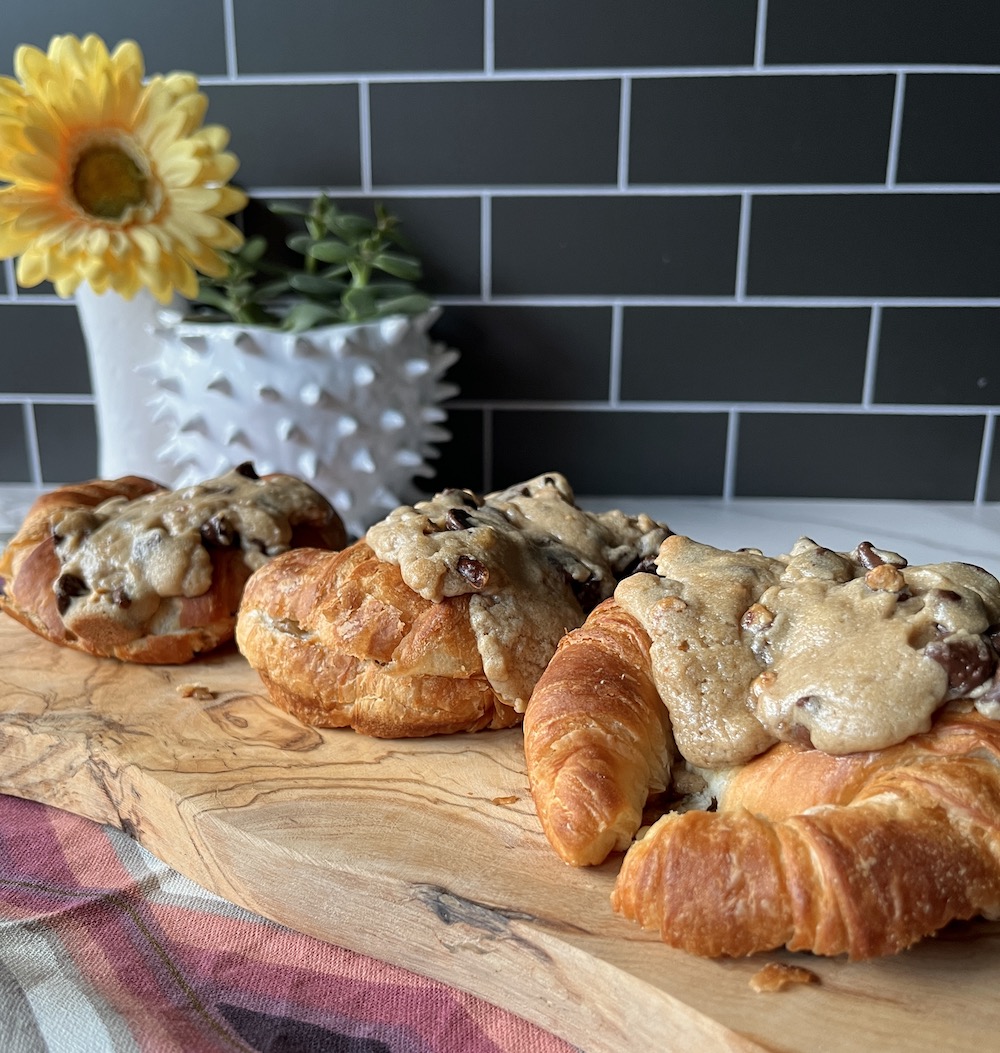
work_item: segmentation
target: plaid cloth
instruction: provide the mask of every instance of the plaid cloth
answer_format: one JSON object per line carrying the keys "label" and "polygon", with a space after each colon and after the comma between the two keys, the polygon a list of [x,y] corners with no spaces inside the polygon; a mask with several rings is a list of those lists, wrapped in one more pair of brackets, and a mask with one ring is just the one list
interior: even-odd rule
{"label": "plaid cloth", "polygon": [[226,902],[177,874],[119,831],[43,805],[0,794],[0,1052],[5,1053],[97,1053],[127,1051],[158,1053],[500,1053],[567,1053],[572,1047],[516,1016],[438,982],[294,932]]}

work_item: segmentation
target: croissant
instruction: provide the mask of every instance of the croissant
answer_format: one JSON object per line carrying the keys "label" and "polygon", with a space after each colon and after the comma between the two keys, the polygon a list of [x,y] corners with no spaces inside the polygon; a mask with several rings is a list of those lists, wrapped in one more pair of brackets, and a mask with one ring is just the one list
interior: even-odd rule
{"label": "croissant", "polygon": [[659,932],[665,943],[702,956],[742,956],[779,947],[856,960],[896,953],[958,919],[1000,916],[1000,723],[974,712],[941,714],[930,731],[883,750],[840,757],[781,743],[723,780],[717,812],[693,811],[664,814],[626,854],[612,894],[612,906],[621,914]]}
{"label": "croissant", "polygon": [[273,702],[308,725],[351,728],[374,737],[411,737],[512,726],[522,719],[513,707],[503,703],[486,679],[468,616],[469,596],[457,596],[439,604],[425,599],[404,584],[396,565],[379,560],[365,542],[359,540],[338,553],[299,548],[276,558],[249,578],[241,603],[236,630],[237,646],[258,673]]}
{"label": "croissant", "polygon": [[48,641],[99,656],[140,663],[181,664],[232,639],[241,592],[253,569],[290,544],[340,547],[346,540],[343,524],[329,503],[307,484],[283,474],[259,478],[247,464],[215,479],[174,492],[148,479],[134,476],[64,486],[39,496],[0,558],[0,609]]}
{"label": "croissant", "polygon": [[590,513],[576,507],[568,481],[554,472],[482,498],[465,490],[446,490],[414,506],[401,506],[337,556],[315,552],[287,553],[256,572],[248,584],[238,616],[236,639],[240,650],[258,672],[274,702],[308,724],[349,728],[378,737],[412,737],[519,725],[527,699],[565,632],[580,625],[593,605],[610,594],[619,580],[653,554],[668,530],[644,516],[629,518],[620,512]]}
{"label": "croissant", "polygon": [[[656,574],[628,578],[562,644],[536,687],[525,714],[525,752],[529,782],[542,828],[558,855],[575,866],[599,863],[617,850],[625,853],[611,900],[618,913],[659,931],[663,941],[701,956],[745,955],[779,947],[858,959],[895,953],[955,919],[1000,915],[1000,696],[994,636],[1000,610],[1000,584],[987,572],[960,563],[914,567],[863,542],[854,553],[833,553],[805,540],[778,561],[754,553],[722,552],[675,535],[662,542]],[[646,796],[661,787],[654,773],[669,772],[675,806],[636,841]]]}
{"label": "croissant", "polygon": [[664,790],[669,781],[673,749],[666,712],[651,676],[648,634],[610,598],[597,607],[581,628],[564,636],[534,691],[524,717],[524,746],[529,782],[539,819],[551,845],[565,861],[577,866],[599,864],[613,851],[624,851],[632,842],[649,795]]}

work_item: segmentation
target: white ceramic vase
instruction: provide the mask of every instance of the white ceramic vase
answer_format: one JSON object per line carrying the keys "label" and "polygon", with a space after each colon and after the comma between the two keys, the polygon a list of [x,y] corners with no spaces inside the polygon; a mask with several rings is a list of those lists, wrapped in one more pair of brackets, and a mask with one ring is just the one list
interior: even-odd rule
{"label": "white ceramic vase", "polygon": [[160,342],[154,331],[161,306],[145,288],[129,301],[114,292],[97,294],[84,282],[75,293],[76,307],[87,350],[97,431],[98,476],[107,479],[133,474],[148,477],[168,485],[172,482],[172,467],[160,459],[157,452],[169,438],[170,426],[168,421],[152,422],[149,402],[158,392],[145,368],[160,354]]}
{"label": "white ceramic vase", "polygon": [[211,477],[238,463],[250,460],[259,474],[282,470],[306,479],[330,500],[356,537],[393,508],[415,498],[414,479],[433,474],[427,460],[436,455],[435,445],[451,437],[442,426],[447,414],[440,404],[459,390],[441,379],[459,353],[430,339],[427,332],[440,312],[437,308],[418,316],[395,316],[376,322],[328,326],[297,334],[226,323],[197,323],[162,314],[156,332],[160,342],[159,352],[149,371],[159,391],[153,401],[155,425],[170,432],[157,454],[174,472],[177,487]]}

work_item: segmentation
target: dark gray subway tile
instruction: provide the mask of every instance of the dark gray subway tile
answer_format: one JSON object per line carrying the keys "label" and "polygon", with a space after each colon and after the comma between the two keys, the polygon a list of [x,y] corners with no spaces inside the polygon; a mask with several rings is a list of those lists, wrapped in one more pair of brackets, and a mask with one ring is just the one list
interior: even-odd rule
{"label": "dark gray subway tile", "polygon": [[753,63],[757,0],[729,0],[722,4],[708,4],[700,0],[545,0],[495,0],[495,64],[498,69],[727,66]]}
{"label": "dark gray subway tile", "polygon": [[243,186],[358,186],[361,179],[359,129],[358,88],[354,85],[293,84],[235,85],[206,87],[209,100],[207,122],[226,126],[231,132],[230,148],[241,161],[234,182]]}
{"label": "dark gray subway tile", "polygon": [[1000,502],[1000,442],[994,433],[992,445],[990,460],[988,465],[984,499],[989,502]]}
{"label": "dark gray subway tile", "polygon": [[399,218],[402,232],[423,264],[422,288],[433,295],[442,296],[478,295],[481,290],[481,203],[478,197],[449,197],[404,198],[382,195],[373,199],[382,203]]}
{"label": "dark gray subway tile", "polygon": [[795,414],[745,413],[740,416],[735,495],[746,497],[836,498],[968,501],[974,499],[984,424],[983,416],[872,414]]}
{"label": "dark gray subway tile", "polygon": [[82,4],[77,0],[48,0],[44,3],[17,2],[4,3],[0,33],[0,75],[12,75],[14,49],[21,44],[31,44],[45,51],[52,36],[70,34],[80,37],[92,32],[100,35],[111,50],[122,39],[133,39],[142,47],[147,75],[162,74],[178,70],[189,71],[199,75],[217,75],[227,72],[222,3],[207,3],[203,0],[173,0],[169,3],[112,0]]}
{"label": "dark gray subway tile", "polygon": [[493,485],[505,486],[547,470],[565,473],[577,495],[676,495],[719,496],[722,492],[727,426],[727,415],[712,413],[651,413],[620,411],[493,411]]}
{"label": "dark gray subway tile", "polygon": [[[418,285],[432,296],[467,296],[479,294],[481,287],[481,206],[478,196],[406,198],[382,195],[360,198],[341,198],[334,195],[332,201],[344,211],[371,217],[375,204],[381,204],[399,219],[401,232],[422,264],[423,273]],[[240,218],[246,235],[263,235],[268,241],[273,258],[297,265],[302,259],[284,246],[288,234],[304,229],[300,220],[272,214],[268,206],[277,199],[308,208],[309,198],[253,198]]]}
{"label": "dark gray subway tile", "polygon": [[1000,308],[947,308],[915,307],[910,308],[886,308],[882,311],[874,398],[879,403],[949,405],[1000,405]]}
{"label": "dark gray subway tile", "polygon": [[634,80],[631,98],[629,180],[631,184],[748,184],[879,183],[885,180],[895,80],[893,76],[769,76],[686,77]]}
{"label": "dark gray subway tile", "polygon": [[86,355],[86,348],[75,308],[71,303],[46,305],[23,303],[0,305],[0,358],[3,362],[3,390],[19,393],[80,394],[90,392],[90,379]]}
{"label": "dark gray subway tile", "polygon": [[[929,75],[909,74],[906,79],[897,179],[900,183],[1000,183],[1000,138],[995,133],[996,116],[1000,109],[1000,78],[996,75],[949,74]],[[1000,61],[999,48],[996,61]]]}
{"label": "dark gray subway tile", "polygon": [[870,316],[869,309],[851,308],[719,307],[626,307],[623,315],[621,397],[626,400],[755,402],[861,402]]}
{"label": "dark gray subway tile", "polygon": [[97,474],[97,433],[93,407],[86,405],[39,404],[35,406],[34,411],[42,478],[45,483],[72,482],[94,478]]}
{"label": "dark gray subway tile", "polygon": [[450,434],[450,439],[437,447],[438,456],[428,462],[435,472],[432,476],[415,480],[417,487],[427,494],[451,487],[482,492],[486,484],[483,472],[484,462],[485,411],[472,409],[466,410],[448,409],[447,419],[442,425]]}
{"label": "dark gray subway tile", "polygon": [[497,197],[492,204],[492,292],[497,295],[536,294],[600,295],[733,294],[735,284],[740,201],[736,196],[613,196]]}
{"label": "dark gray subway tile", "polygon": [[611,338],[611,308],[549,307],[449,306],[434,328],[434,335],[460,350],[462,357],[449,373],[449,379],[459,385],[462,399],[503,400],[607,400],[609,393]]}
{"label": "dark gray subway tile", "polygon": [[883,194],[783,195],[755,197],[752,203],[747,288],[750,295],[781,295],[951,297],[997,296],[1000,259],[1000,195],[951,193],[943,194]]}
{"label": "dark gray subway tile", "polygon": [[946,4],[922,0],[795,0],[768,0],[765,57],[766,64],[997,64],[1000,33],[1000,6],[993,0],[959,0]]}
{"label": "dark gray subway tile", "polygon": [[461,0],[367,0],[363,3],[332,3],[327,0],[282,0],[279,10],[273,0],[240,0],[235,5],[235,27],[240,74],[404,72],[482,70],[484,58],[483,5]]}
{"label": "dark gray subway tile", "polygon": [[516,185],[553,184],[588,185],[613,184],[617,179],[620,83],[617,79],[406,83],[375,83],[370,86],[372,174],[375,185]]}
{"label": "dark gray subway tile", "polygon": [[24,410],[20,404],[0,403],[0,483],[28,483],[31,479],[31,471],[26,439]]}

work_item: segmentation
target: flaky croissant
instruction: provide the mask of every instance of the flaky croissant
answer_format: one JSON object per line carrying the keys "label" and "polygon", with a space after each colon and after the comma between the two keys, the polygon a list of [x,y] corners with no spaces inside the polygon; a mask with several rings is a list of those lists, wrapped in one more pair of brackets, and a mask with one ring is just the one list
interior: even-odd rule
{"label": "flaky croissant", "polygon": [[486,678],[468,616],[469,596],[456,596],[435,604],[408,588],[395,565],[378,559],[367,544],[360,540],[338,553],[303,548],[280,556],[256,572],[247,584],[238,617],[236,637],[240,650],[258,672],[273,702],[306,723],[326,727],[349,727],[375,737],[411,737],[512,726],[520,721],[520,714],[500,700]]}
{"label": "flaky croissant", "polygon": [[669,779],[671,751],[667,715],[651,677],[648,634],[610,598],[598,606],[581,628],[565,636],[534,691],[524,718],[524,745],[530,785],[539,819],[552,847],[566,862],[579,866],[599,864],[613,851],[624,851],[632,842],[650,794],[664,789]]}
{"label": "flaky croissant", "polygon": [[[857,559],[801,544],[788,575],[748,553],[754,579],[730,576],[739,553],[714,554],[676,536],[664,541],[658,565],[678,574],[693,566],[685,587],[668,575],[630,578],[563,642],[536,687],[525,714],[525,752],[529,782],[542,827],[555,852],[574,866],[601,863],[617,850],[625,853],[611,901],[617,912],[657,931],[671,945],[702,956],[745,955],[780,947],[859,959],[895,953],[957,919],[1000,916],[1000,727],[995,653],[996,581],[983,571],[958,565],[908,569],[903,561],[890,565],[892,593],[884,585],[889,573],[865,574],[863,601],[904,622],[900,637],[935,678],[937,704],[923,728],[881,748],[822,751],[792,726],[789,740],[758,749],[713,768],[691,763],[686,746],[701,756],[707,747],[699,736],[674,737],[665,700],[677,693],[670,676],[684,675],[687,697],[704,705],[682,707],[684,717],[740,701],[732,691],[720,702],[716,687],[739,669],[752,718],[753,644],[772,624],[761,596],[776,607],[799,586],[814,596],[841,583],[858,592],[849,573]],[[634,843],[648,795],[661,787],[660,773],[670,773],[676,806]],[[646,628],[619,600],[649,599]],[[652,632],[660,632],[659,647],[674,647],[676,659],[656,665]],[[905,694],[906,676],[901,671],[888,696]],[[682,779],[691,791],[694,779],[704,780],[700,791],[683,798]],[[880,568],[875,550],[862,547],[861,557]],[[949,616],[963,621],[957,630],[941,624]],[[774,633],[789,631],[776,617]],[[822,577],[831,566],[838,578]]]}
{"label": "flaky croissant", "polygon": [[141,476],[89,481],[61,487],[38,497],[0,559],[0,609],[49,641],[94,655],[139,663],[181,664],[232,639],[243,586],[253,569],[283,547],[306,544],[339,547],[347,541],[343,524],[327,500],[302,481],[281,474],[259,478],[248,464],[215,479],[175,492]]}
{"label": "flaky croissant", "polygon": [[619,511],[592,513],[578,507],[566,478],[551,472],[484,497],[466,490],[446,489],[427,500],[397,508],[337,557],[306,553],[282,557],[258,571],[248,585],[238,618],[237,643],[278,704],[309,724],[334,727],[348,726],[375,737],[409,737],[507,727],[520,723],[529,696],[565,632],[582,624],[588,612],[655,553],[669,529],[645,516],[630,517]]}
{"label": "flaky croissant", "polygon": [[883,750],[837,757],[788,744],[777,745],[724,780],[717,812],[693,811],[663,815],[626,854],[611,898],[615,910],[657,931],[666,943],[703,956],[739,956],[779,947],[859,960],[895,953],[934,933],[953,920],[1000,916],[1000,724],[974,712],[941,714],[930,731]]}

